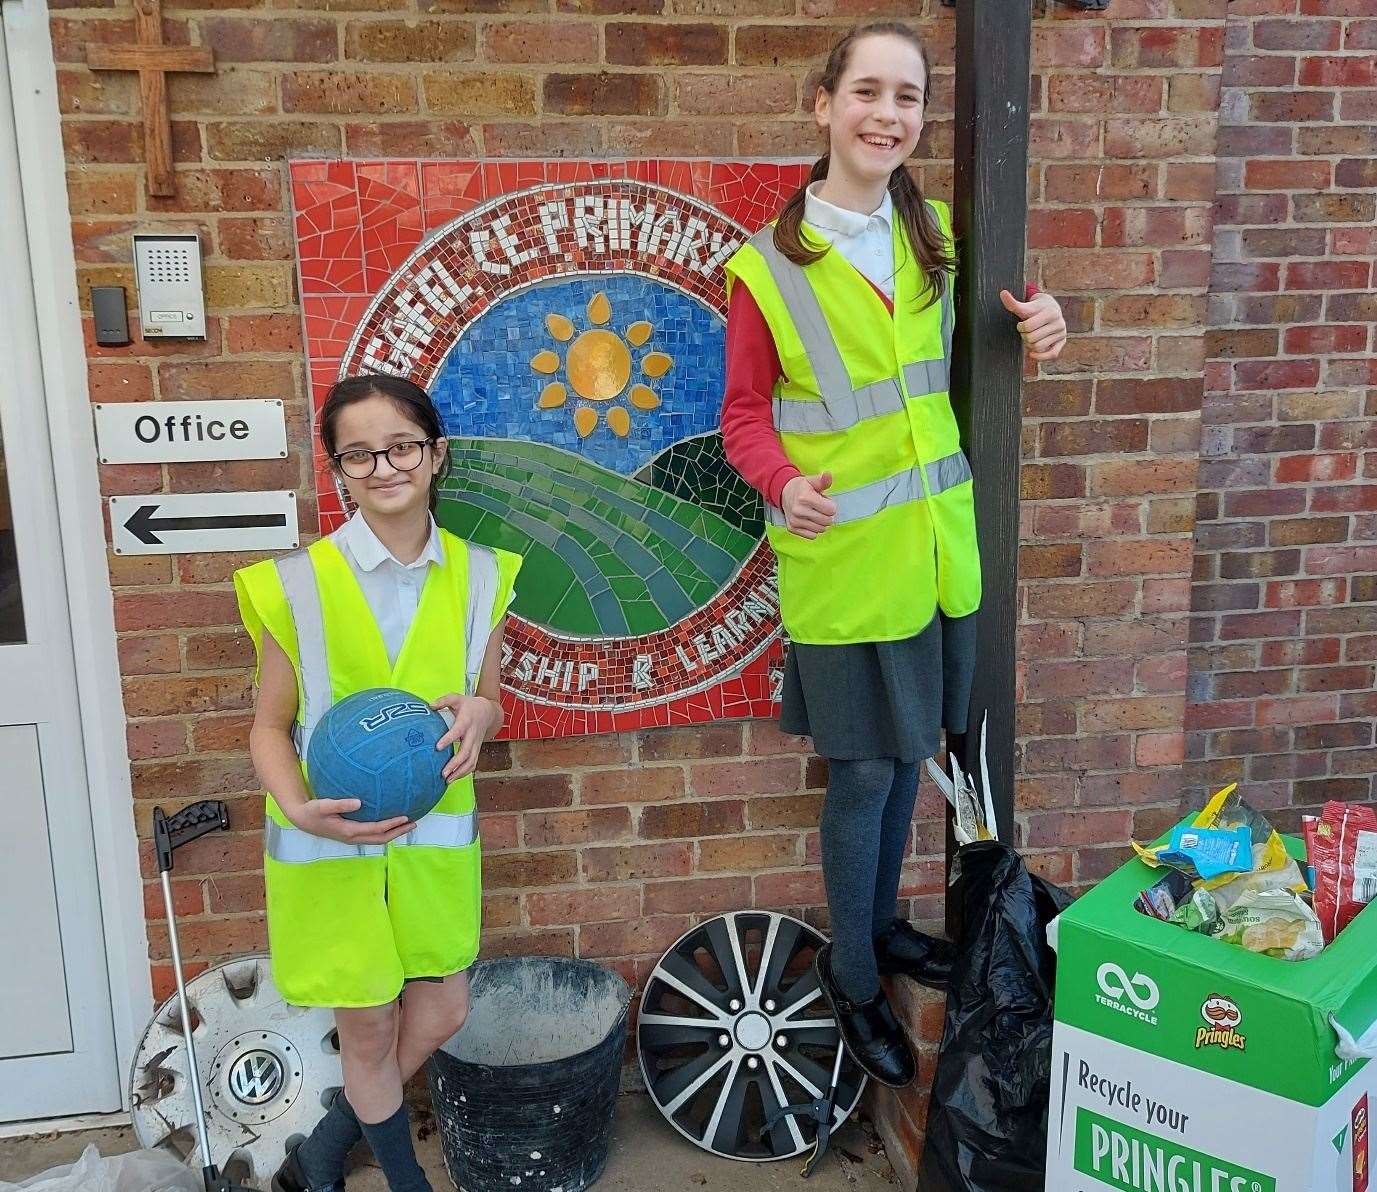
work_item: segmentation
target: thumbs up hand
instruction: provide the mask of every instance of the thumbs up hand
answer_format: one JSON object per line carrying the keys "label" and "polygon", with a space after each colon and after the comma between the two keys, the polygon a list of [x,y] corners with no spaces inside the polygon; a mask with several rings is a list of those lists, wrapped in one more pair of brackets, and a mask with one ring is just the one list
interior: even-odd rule
{"label": "thumbs up hand", "polygon": [[829,472],[807,476],[796,476],[786,484],[780,499],[788,530],[804,539],[813,539],[834,522],[837,511],[836,502],[824,495],[834,480]]}
{"label": "thumbs up hand", "polygon": [[1007,310],[1019,319],[1017,329],[1032,360],[1054,359],[1060,354],[1067,338],[1066,324],[1059,304],[1051,294],[1039,292],[1028,301],[1019,301],[1006,289],[1000,292],[1001,301]]}

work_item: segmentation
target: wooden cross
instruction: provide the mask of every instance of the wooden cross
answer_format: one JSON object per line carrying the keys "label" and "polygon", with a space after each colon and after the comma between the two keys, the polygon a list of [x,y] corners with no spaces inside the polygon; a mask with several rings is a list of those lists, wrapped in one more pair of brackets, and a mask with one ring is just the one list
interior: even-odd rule
{"label": "wooden cross", "polygon": [[162,43],[161,0],[133,0],[137,45],[87,45],[87,63],[92,70],[135,71],[139,73],[148,194],[154,196],[172,196],[177,192],[172,161],[171,125],[165,76],[172,72],[214,72],[212,51],[208,48],[167,46]]}

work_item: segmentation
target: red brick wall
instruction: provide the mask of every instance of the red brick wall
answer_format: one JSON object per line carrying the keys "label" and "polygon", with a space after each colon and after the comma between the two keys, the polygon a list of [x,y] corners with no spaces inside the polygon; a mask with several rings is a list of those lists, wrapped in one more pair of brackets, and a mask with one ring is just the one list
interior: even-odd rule
{"label": "red brick wall", "polygon": [[1377,10],[1363,0],[1251,0],[1230,5],[1218,156],[1219,198],[1214,244],[1196,539],[1189,729],[1190,787],[1196,793],[1235,779],[1288,830],[1325,799],[1371,800],[1376,767],[1377,555],[1377,299],[1373,296],[1377,203]]}
{"label": "red brick wall", "polygon": [[[1052,7],[1035,21],[1028,277],[1062,297],[1074,335],[1062,360],[1029,377],[1024,404],[1019,840],[1041,872],[1079,889],[1118,865],[1130,834],[1151,835],[1178,813],[1188,742],[1191,789],[1240,775],[1271,805],[1313,804],[1327,791],[1366,798],[1372,767],[1375,535],[1371,281],[1375,22],[1359,18],[1368,0],[1234,0],[1226,27],[1224,0],[1116,0],[1107,14]],[[804,78],[852,20],[891,15],[914,20],[930,39],[935,98],[916,170],[932,194],[949,196],[954,20],[936,1],[856,0],[347,0],[270,11],[264,1],[169,3],[165,39],[214,47],[218,73],[170,80],[179,196],[146,199],[134,78],[85,68],[84,45],[132,38],[128,7],[52,5],[82,300],[91,283],[131,284],[129,233],[137,227],[200,231],[206,258],[207,343],[88,348],[93,401],[268,395],[286,399],[295,453],[286,461],[100,469],[104,493],[293,487],[311,526],[305,389],[282,160],[307,155],[801,155],[816,149]],[[754,903],[821,917],[816,828],[824,769],[768,723],[732,724],[612,738],[489,746],[483,761],[488,947],[594,955],[638,977],[694,916]],[[227,580],[244,557],[111,557],[137,815],[144,836],[151,805],[213,795],[231,800],[238,832],[196,845],[179,861],[177,891],[187,953],[199,964],[263,944],[256,785],[246,755],[249,655]],[[927,788],[903,893],[919,918],[939,913],[941,829]],[[923,1122],[922,1091],[876,1105],[887,1135],[909,1153]],[[148,911],[158,993],[169,987],[157,898]],[[930,1037],[940,1017],[910,990],[901,993],[920,1034]],[[1221,69],[1228,84],[1217,131]]]}
{"label": "red brick wall", "polygon": [[[801,102],[807,70],[852,18],[851,5],[807,0],[701,0],[588,0],[360,0],[269,11],[261,2],[180,4],[165,4],[164,40],[212,46],[218,72],[170,79],[178,197],[146,198],[134,76],[88,71],[84,46],[133,38],[129,7],[56,5],[52,20],[82,301],[93,283],[122,283],[134,299],[129,236],[134,229],[199,230],[204,247],[209,331],[205,344],[158,343],[103,350],[87,343],[94,401],[270,396],[286,400],[293,453],[286,461],[100,468],[104,494],[289,487],[299,492],[304,530],[313,525],[303,364],[283,160],[298,155],[796,155],[815,151],[814,127]],[[815,830],[825,773],[819,763],[765,722],[487,748],[478,793],[485,816],[486,949],[577,952],[641,976],[693,915],[757,904],[817,917],[823,901]],[[179,861],[176,886],[185,952],[196,965],[264,945],[259,852],[260,801],[245,744],[252,703],[249,642],[238,626],[229,577],[249,556],[111,557],[137,820],[145,839],[152,807],[214,795],[230,801],[235,833],[196,844]],[[928,24],[940,70],[921,172],[939,195],[950,186],[952,19],[942,10]],[[918,916],[938,916],[942,842],[930,795],[902,895]],[[160,900],[150,883],[148,905],[156,992],[171,986]]]}
{"label": "red brick wall", "polygon": [[[81,283],[131,283],[128,233],[136,227],[194,228],[203,233],[210,325],[207,342],[90,350],[93,400],[269,395],[286,398],[296,452],[286,461],[101,469],[106,494],[251,487],[295,487],[311,524],[300,342],[282,168],[284,156],[375,153],[800,154],[815,148],[803,77],[853,16],[905,12],[909,6],[808,0],[706,0],[663,14],[667,0],[496,3],[395,0],[339,11],[225,12],[169,5],[165,38],[213,46],[219,72],[170,80],[180,194],[174,199],[145,199],[133,76],[87,71],[83,46],[132,35],[125,8],[60,9],[53,18]],[[1036,25],[1030,276],[1063,297],[1076,338],[1027,395],[1020,816],[1024,842],[1047,874],[1071,885],[1095,880],[1116,862],[1131,831],[1151,831],[1173,808],[1182,748],[1185,625],[1217,74],[1223,40],[1217,0],[1120,0],[1113,19],[1059,10]],[[645,879],[705,882],[713,906],[752,901],[807,910],[821,903],[813,827],[823,773],[766,724],[551,746],[496,746],[488,754],[489,939],[493,946],[541,946],[644,962],[684,925],[690,887],[643,885]],[[243,558],[208,556],[112,558],[139,825],[155,800],[229,795],[243,832],[183,866],[190,955],[203,959],[262,943],[256,881],[256,794],[244,746],[251,696],[228,576]],[[949,194],[954,20],[937,4],[921,22],[938,68],[918,172],[934,194]],[[939,835],[930,817],[920,825],[906,894],[935,914]]]}
{"label": "red brick wall", "polygon": [[1154,834],[1176,813],[1182,756],[1191,549],[1214,175],[1215,113],[1223,48],[1223,0],[1117,0],[1106,14],[1056,8],[1034,30],[1034,109],[1029,223],[1030,277],[1062,299],[1073,334],[1065,352],[1025,389],[1020,707],[1021,769],[1017,803],[1030,849],[1053,849],[1043,867],[1053,878],[1077,886],[1093,883],[1122,862],[1127,837]]}

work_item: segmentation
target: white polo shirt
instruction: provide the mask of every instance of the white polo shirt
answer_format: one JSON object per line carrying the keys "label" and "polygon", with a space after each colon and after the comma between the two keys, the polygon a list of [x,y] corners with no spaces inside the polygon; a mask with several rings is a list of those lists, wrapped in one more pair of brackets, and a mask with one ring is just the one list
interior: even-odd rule
{"label": "white polo shirt", "polygon": [[839,207],[819,197],[817,193],[823,182],[815,182],[808,186],[805,197],[804,220],[835,248],[849,262],[893,301],[895,269],[892,233],[893,204],[887,190],[880,205],[869,215]]}
{"label": "white polo shirt", "polygon": [[411,563],[403,564],[383,545],[359,509],[331,536],[358,582],[383,638],[391,665],[395,664],[417,609],[422,589],[433,566],[443,565],[444,556],[437,526],[432,516],[428,540],[420,555]]}

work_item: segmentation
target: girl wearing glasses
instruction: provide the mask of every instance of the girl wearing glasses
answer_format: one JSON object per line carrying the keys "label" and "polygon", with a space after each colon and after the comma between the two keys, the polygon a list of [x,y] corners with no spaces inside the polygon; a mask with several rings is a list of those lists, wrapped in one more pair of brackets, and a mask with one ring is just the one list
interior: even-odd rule
{"label": "girl wearing glasses", "polygon": [[[503,724],[499,687],[499,648],[521,556],[468,543],[439,528],[433,517],[437,487],[448,471],[447,443],[435,408],[425,390],[402,378],[367,375],[338,382],[330,391],[317,419],[325,451],[357,510],[342,527],[307,548],[243,569],[234,576],[241,614],[257,650],[257,700],[250,740],[251,757],[267,796],[268,829],[264,860],[270,946],[276,983],[287,1003],[334,1009],[345,1085],[311,1135],[290,1149],[271,1185],[275,1192],[343,1192],[345,1157],[361,1136],[367,1139],[393,1192],[427,1192],[431,1188],[416,1158],[401,1093],[405,1082],[463,1024],[469,1003],[466,971],[478,952],[480,882],[472,773],[481,747]],[[374,686],[411,690],[454,718],[438,748],[454,750],[444,771],[449,787],[434,811],[418,820],[360,822],[346,818],[359,800],[313,798],[303,768],[304,740],[329,703]]]}

